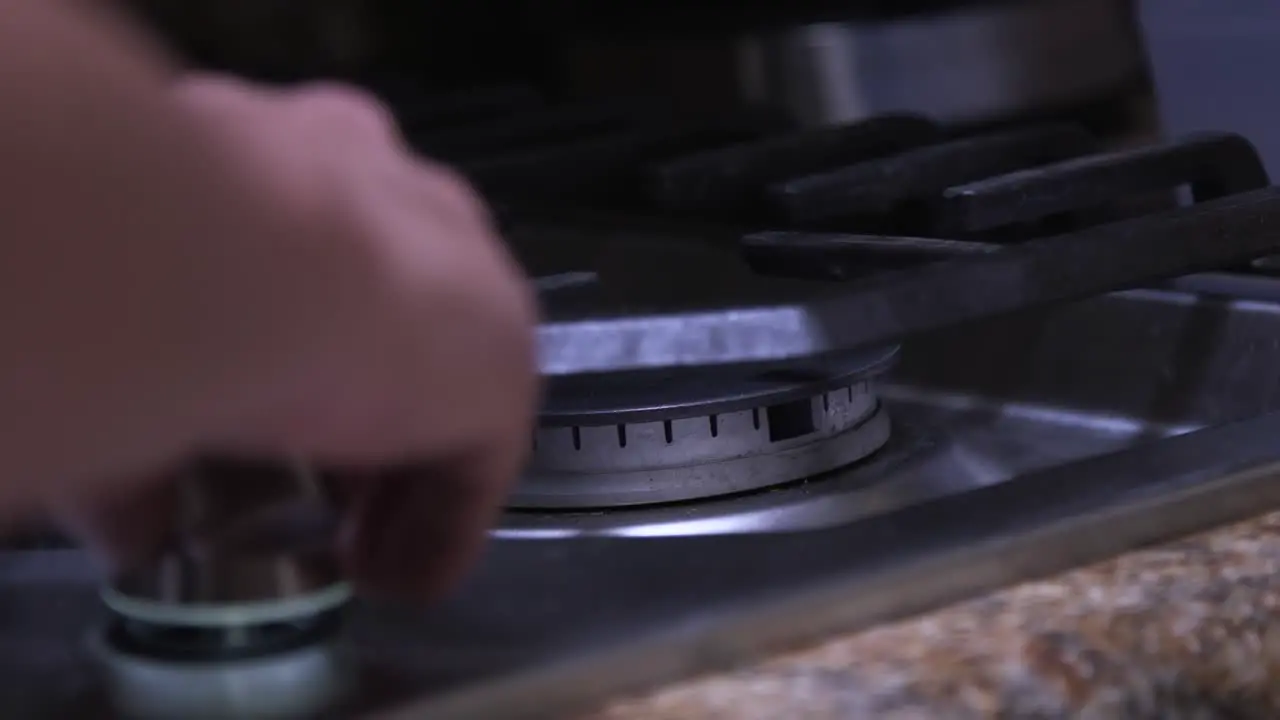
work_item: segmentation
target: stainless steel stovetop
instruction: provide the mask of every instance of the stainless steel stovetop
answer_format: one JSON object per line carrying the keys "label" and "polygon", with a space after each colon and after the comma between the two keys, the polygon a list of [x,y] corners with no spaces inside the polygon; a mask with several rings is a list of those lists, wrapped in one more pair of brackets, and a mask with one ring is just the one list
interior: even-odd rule
{"label": "stainless steel stovetop", "polygon": [[[1151,148],[1105,153],[1074,127],[1044,126],[960,138],[919,118],[880,118],[857,126],[792,134],[747,123],[689,133],[648,114],[532,108],[464,131],[423,131],[429,111],[402,115],[413,139],[468,171],[497,203],[517,253],[541,283],[548,314],[539,334],[550,393],[530,467],[480,569],[451,600],[428,610],[355,605],[338,636],[294,651],[294,665],[233,664],[221,669],[222,686],[262,698],[298,690],[299,667],[351,690],[331,715],[399,710],[403,717],[562,717],[605,697],[735,663],[834,631],[849,630],[1280,506],[1280,374],[1280,284],[1265,257],[1280,250],[1280,199],[1246,141],[1227,135],[1202,136]],[[0,702],[12,716],[104,715],[113,702],[99,667],[106,620],[90,563],[75,549],[27,549],[0,554]],[[154,689],[201,689],[190,663],[152,658],[128,671]],[[1191,202],[1173,208],[1172,189],[1190,185]]]}

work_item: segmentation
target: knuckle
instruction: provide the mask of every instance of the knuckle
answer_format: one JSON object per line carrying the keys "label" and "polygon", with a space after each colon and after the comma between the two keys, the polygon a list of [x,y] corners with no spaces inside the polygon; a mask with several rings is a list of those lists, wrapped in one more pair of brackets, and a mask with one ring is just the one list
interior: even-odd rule
{"label": "knuckle", "polygon": [[232,77],[215,74],[194,74],[183,77],[174,84],[175,90],[180,93],[195,96],[239,96],[245,93],[246,87],[245,83]]}
{"label": "knuckle", "polygon": [[353,130],[377,136],[391,136],[397,134],[397,124],[392,113],[379,98],[372,94],[357,88],[336,83],[317,82],[304,86],[296,91],[294,97],[307,112],[347,126]]}
{"label": "knuckle", "polygon": [[264,96],[253,87],[233,78],[217,75],[196,75],[181,80],[172,87],[172,95],[179,104],[206,114],[221,115],[236,115],[258,106],[265,100]]}
{"label": "knuckle", "polygon": [[466,217],[479,221],[488,227],[491,223],[487,204],[469,178],[451,167],[431,161],[425,161],[424,165],[431,177],[433,190],[443,203],[455,208]]}

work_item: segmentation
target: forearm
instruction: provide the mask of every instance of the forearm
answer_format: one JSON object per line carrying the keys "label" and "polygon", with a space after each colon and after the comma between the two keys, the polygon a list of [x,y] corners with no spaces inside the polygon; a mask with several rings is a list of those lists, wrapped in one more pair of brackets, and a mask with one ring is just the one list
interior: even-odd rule
{"label": "forearm", "polygon": [[146,467],[219,428],[285,371],[290,355],[307,352],[307,339],[325,331],[314,306],[333,262],[318,255],[321,244],[297,243],[297,219],[278,216],[256,193],[249,168],[238,165],[168,98],[168,69],[160,56],[109,19],[92,17],[75,6],[49,0],[12,0],[0,19],[0,257],[0,502],[18,503],[47,501],[72,483]]}

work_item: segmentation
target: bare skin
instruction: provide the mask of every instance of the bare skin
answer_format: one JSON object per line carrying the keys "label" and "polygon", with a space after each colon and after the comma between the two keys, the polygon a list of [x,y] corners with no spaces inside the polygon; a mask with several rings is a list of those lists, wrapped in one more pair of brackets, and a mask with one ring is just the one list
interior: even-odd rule
{"label": "bare skin", "polygon": [[220,78],[177,79],[163,58],[123,24],[98,9],[49,0],[15,0],[0,19],[0,177],[0,398],[0,508],[10,517],[54,511],[116,560],[137,556],[154,543],[164,520],[163,470],[198,451],[292,455],[362,471],[415,462],[429,469],[422,477],[354,482],[343,552],[356,579],[373,591],[428,597],[447,587],[470,562],[526,452],[537,396],[532,330],[536,319],[532,293],[495,236],[484,208],[467,186],[446,170],[414,159],[404,150],[384,109],[353,89],[319,86],[288,92],[261,89]]}

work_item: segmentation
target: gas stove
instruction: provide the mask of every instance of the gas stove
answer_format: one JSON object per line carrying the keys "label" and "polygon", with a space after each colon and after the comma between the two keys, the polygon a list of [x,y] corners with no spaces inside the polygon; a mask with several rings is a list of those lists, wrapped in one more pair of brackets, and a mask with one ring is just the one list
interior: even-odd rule
{"label": "gas stove", "polygon": [[[512,244],[540,286],[549,318],[543,329],[543,368],[552,379],[527,474],[498,533],[504,537],[641,536],[812,529],[843,524],[881,509],[874,492],[890,486],[899,502],[913,502],[998,480],[1063,458],[1047,448],[998,471],[958,472],[954,439],[965,425],[938,434],[913,421],[922,411],[892,379],[902,336],[1165,276],[1160,258],[1186,260],[1171,238],[1185,232],[1189,247],[1201,245],[1203,228],[1196,207],[1159,215],[1178,203],[1173,191],[1186,188],[1197,203],[1267,188],[1267,173],[1250,145],[1238,136],[1209,134],[1118,152],[1076,125],[1051,123],[978,133],[941,126],[922,117],[899,115],[817,131],[758,126],[769,121],[751,116],[682,134],[660,124],[638,130],[622,112],[583,140],[534,142],[534,154],[450,149],[450,133],[410,132],[424,150],[457,160],[498,203]],[[555,133],[503,119],[490,133]],[[568,123],[584,116],[532,109],[527,117]],[[525,182],[520,162],[567,185]],[[1243,273],[1266,274],[1267,260],[1249,263],[1248,253],[1235,263]],[[1145,233],[1159,245],[1139,248]]]}
{"label": "gas stove", "polygon": [[412,145],[459,167],[489,197],[512,248],[539,288],[546,314],[538,336],[548,390],[527,473],[511,498],[483,565],[453,599],[424,611],[357,602],[341,614],[327,600],[302,615],[267,604],[269,620],[181,626],[108,593],[105,609],[91,563],[75,548],[29,544],[0,553],[0,702],[25,717],[97,714],[197,717],[197,705],[247,717],[346,716],[405,707],[404,717],[562,717],[608,696],[732,664],[833,632],[851,630],[1280,506],[1280,374],[1280,283],[1271,255],[1280,251],[1280,196],[1248,141],[1232,134],[1204,134],[1144,147],[1116,149],[1075,125],[1036,124],[978,132],[911,116],[885,116],[829,129],[799,129],[757,112],[690,127],[663,109],[625,103],[557,107],[518,87],[425,102],[388,96]]}

